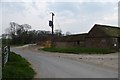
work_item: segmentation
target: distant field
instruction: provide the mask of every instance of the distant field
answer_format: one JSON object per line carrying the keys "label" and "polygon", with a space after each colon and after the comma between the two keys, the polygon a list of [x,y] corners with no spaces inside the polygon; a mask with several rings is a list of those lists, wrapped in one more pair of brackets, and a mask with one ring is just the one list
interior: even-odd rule
{"label": "distant field", "polygon": [[81,48],[75,47],[72,47],[68,48],[44,48],[41,50],[53,52],[67,53],[81,54],[83,53],[90,54],[106,54],[115,52],[115,50],[106,49],[96,48]]}
{"label": "distant field", "polygon": [[16,54],[12,52],[9,54],[9,60],[3,69],[2,74],[2,76],[3,80],[9,80],[7,79],[14,80],[27,80],[25,79],[29,80],[33,80],[31,79],[33,78],[35,74],[34,70],[30,67],[30,64],[26,61],[28,60],[26,60],[19,55]]}

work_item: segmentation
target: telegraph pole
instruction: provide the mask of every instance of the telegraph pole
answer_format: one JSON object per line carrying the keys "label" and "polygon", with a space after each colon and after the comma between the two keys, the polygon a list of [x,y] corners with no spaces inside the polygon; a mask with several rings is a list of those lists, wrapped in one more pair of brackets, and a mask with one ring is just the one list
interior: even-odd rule
{"label": "telegraph pole", "polygon": [[52,33],[51,40],[51,45],[53,48],[54,44],[54,26],[53,21],[54,13],[51,12],[52,16],[52,21],[49,21],[49,25],[52,29]]}

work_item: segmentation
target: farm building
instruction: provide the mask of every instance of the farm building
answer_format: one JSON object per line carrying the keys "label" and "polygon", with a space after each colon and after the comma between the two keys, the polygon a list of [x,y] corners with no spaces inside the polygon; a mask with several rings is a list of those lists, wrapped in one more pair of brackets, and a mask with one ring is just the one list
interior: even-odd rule
{"label": "farm building", "polygon": [[105,25],[95,24],[92,28],[88,33],[81,34],[77,34],[65,36],[61,36],[61,37],[55,39],[56,48],[57,47],[83,47],[98,48],[116,48],[120,47],[120,28],[118,27],[111,26]]}
{"label": "farm building", "polygon": [[88,33],[83,33],[85,34],[75,34],[66,36],[62,36],[60,37],[55,39],[55,41],[56,47],[84,47],[85,45],[85,38],[87,34]]}
{"label": "farm building", "polygon": [[[108,49],[119,48],[120,46],[120,28],[118,27],[105,25],[95,24],[92,28],[88,33],[79,34],[75,34],[64,36],[61,35],[57,36],[59,35],[54,35],[54,46],[57,47],[82,47],[97,48],[110,48]],[[51,35],[43,35],[43,37],[36,43],[42,46],[45,46],[50,47],[51,45]]]}
{"label": "farm building", "polygon": [[120,47],[120,28],[118,27],[116,27],[104,25],[95,24],[93,27],[88,33],[85,39],[85,45],[86,47],[90,47],[91,49],[91,47],[98,48],[108,48],[113,49],[111,48],[116,48]]}

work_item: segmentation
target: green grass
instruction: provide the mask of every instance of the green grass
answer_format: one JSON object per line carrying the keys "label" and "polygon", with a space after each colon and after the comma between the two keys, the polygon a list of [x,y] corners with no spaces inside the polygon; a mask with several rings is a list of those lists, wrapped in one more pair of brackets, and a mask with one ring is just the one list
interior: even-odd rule
{"label": "green grass", "polygon": [[114,50],[107,49],[97,48],[83,48],[75,47],[72,47],[68,48],[44,48],[41,50],[52,52],[56,52],[65,53],[69,53],[80,54],[84,53],[89,54],[106,54],[111,53],[116,51]]}
{"label": "green grass", "polygon": [[30,65],[27,61],[27,60],[23,58],[19,55],[12,52],[9,54],[9,60],[6,64],[4,68],[3,67],[2,76],[3,80],[11,80],[12,77],[12,80],[14,79],[14,80],[18,79],[16,80],[27,80],[25,79],[30,80],[32,80],[35,74],[34,70],[30,67]]}

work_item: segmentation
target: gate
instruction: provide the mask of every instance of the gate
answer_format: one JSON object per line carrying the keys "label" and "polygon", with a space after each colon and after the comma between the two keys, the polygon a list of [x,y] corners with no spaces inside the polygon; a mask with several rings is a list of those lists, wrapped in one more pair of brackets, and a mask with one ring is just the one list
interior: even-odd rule
{"label": "gate", "polygon": [[8,60],[9,55],[10,51],[10,46],[6,46],[2,47],[2,67],[4,67]]}

